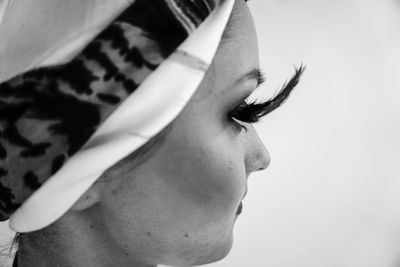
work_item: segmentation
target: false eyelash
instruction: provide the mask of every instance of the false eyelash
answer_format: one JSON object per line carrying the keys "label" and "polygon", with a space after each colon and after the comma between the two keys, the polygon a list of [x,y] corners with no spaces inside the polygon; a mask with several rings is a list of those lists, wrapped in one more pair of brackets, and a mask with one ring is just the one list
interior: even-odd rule
{"label": "false eyelash", "polygon": [[289,81],[283,85],[281,90],[271,99],[261,103],[254,102],[250,103],[243,102],[232,111],[228,113],[229,118],[248,123],[253,123],[258,121],[264,116],[268,114],[283,104],[298,83],[303,72],[304,72],[305,68],[302,64],[299,68],[295,68],[295,72]]}

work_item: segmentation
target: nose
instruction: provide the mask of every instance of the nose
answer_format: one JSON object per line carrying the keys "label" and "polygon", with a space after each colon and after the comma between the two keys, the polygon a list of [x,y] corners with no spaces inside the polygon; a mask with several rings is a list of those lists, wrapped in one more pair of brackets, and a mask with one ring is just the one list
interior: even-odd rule
{"label": "nose", "polygon": [[260,138],[253,126],[248,127],[247,142],[245,161],[246,172],[249,173],[266,169],[270,164],[271,160],[270,155],[267,149]]}

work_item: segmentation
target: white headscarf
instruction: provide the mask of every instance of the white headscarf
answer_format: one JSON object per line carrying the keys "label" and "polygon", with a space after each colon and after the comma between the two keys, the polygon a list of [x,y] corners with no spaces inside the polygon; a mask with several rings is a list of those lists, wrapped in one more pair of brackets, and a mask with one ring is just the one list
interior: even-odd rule
{"label": "white headscarf", "polygon": [[[26,200],[10,217],[10,227],[17,232],[28,232],[38,230],[47,226],[62,216],[79,198],[107,169],[143,145],[176,118],[199,86],[215,54],[234,5],[234,0],[224,0],[219,2],[214,10],[188,38],[142,82],[135,92],[125,99],[99,127],[89,140],[80,150],[67,160],[65,164]],[[100,32],[133,1],[121,0],[106,1],[94,0],[77,1],[45,0],[31,0],[17,1],[5,0],[0,7],[2,11],[0,30],[0,82],[35,68],[68,62],[75,56]],[[40,23],[32,25],[25,19],[28,15],[40,19]]]}

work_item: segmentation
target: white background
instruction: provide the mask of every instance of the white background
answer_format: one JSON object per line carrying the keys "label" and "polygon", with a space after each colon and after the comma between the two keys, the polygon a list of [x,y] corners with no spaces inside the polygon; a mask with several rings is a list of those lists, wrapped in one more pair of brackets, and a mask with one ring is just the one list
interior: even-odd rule
{"label": "white background", "polygon": [[[257,127],[272,157],[272,163],[265,172],[253,175],[249,181],[249,192],[245,200],[243,212],[236,224],[234,246],[230,256],[206,267],[400,267],[400,80],[400,2],[393,0],[251,0],[249,4],[254,16],[259,36],[261,63],[267,78],[266,85],[259,89],[258,95],[266,97],[272,95],[293,72],[293,66],[302,62],[308,66],[301,83],[284,106],[267,117]],[[0,228],[0,241],[6,235],[4,223]]]}

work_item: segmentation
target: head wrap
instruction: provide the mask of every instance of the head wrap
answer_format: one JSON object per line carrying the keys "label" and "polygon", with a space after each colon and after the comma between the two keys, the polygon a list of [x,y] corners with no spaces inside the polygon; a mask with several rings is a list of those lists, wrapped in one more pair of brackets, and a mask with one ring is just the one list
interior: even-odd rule
{"label": "head wrap", "polygon": [[98,178],[110,167],[143,145],[169,124],[180,112],[187,103],[202,80],[215,54],[235,0],[131,0],[95,1],[28,0],[24,1],[6,1],[0,16],[0,221],[10,219],[10,227],[17,232],[35,231],[47,226],[61,217]]}

